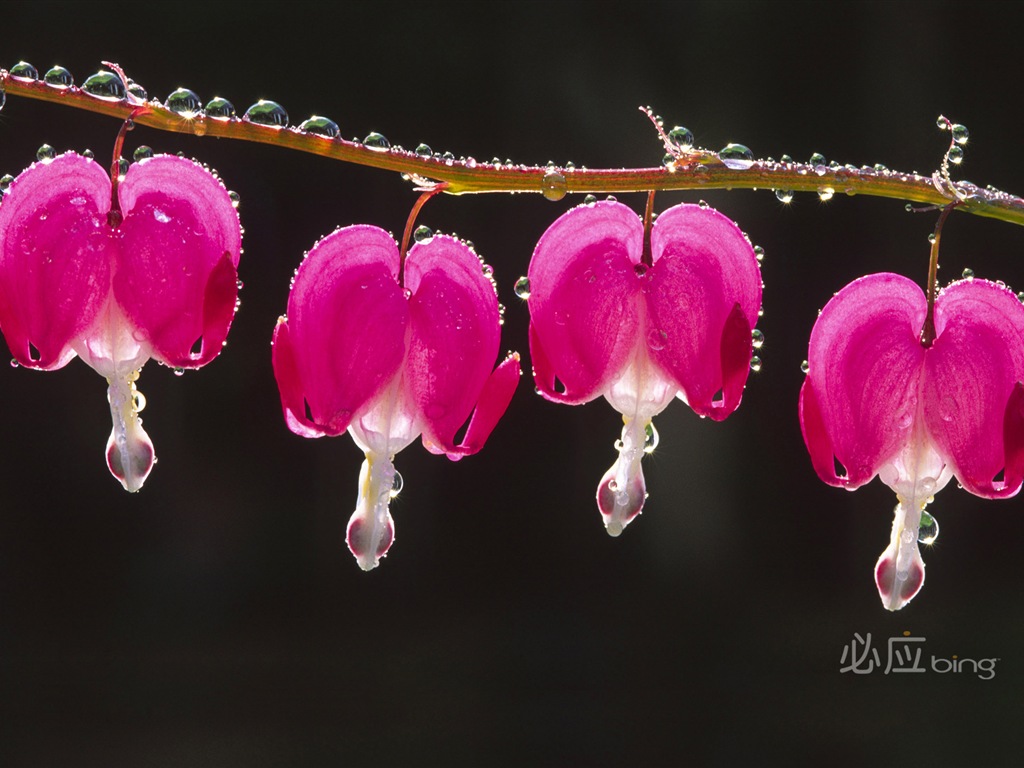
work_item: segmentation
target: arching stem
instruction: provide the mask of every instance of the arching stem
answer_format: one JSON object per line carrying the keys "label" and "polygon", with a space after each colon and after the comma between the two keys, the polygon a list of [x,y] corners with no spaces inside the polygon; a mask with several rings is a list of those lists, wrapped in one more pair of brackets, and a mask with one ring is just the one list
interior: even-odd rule
{"label": "arching stem", "polygon": [[404,266],[407,254],[410,244],[416,219],[420,211],[429,199],[443,191],[448,186],[444,183],[440,183],[425,191],[418,197],[411,210],[406,223],[401,244],[400,255],[400,263],[398,279],[399,284],[404,286]]}
{"label": "arching stem", "polygon": [[936,331],[934,321],[934,306],[937,293],[937,278],[939,251],[942,228],[950,212],[959,205],[960,201],[954,201],[942,209],[931,240],[931,245],[927,287],[927,311],[921,338],[922,346],[926,348],[931,346],[936,336]]}

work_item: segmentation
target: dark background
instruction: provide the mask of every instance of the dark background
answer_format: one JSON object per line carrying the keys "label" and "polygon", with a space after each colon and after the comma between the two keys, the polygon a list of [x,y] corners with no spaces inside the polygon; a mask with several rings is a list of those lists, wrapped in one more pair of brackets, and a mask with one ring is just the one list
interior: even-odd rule
{"label": "dark background", "polygon": [[[642,517],[617,541],[605,535],[593,500],[597,481],[612,462],[620,417],[603,401],[571,409],[540,400],[527,377],[485,451],[456,465],[412,445],[396,459],[406,488],[393,505],[398,540],[379,570],[362,574],[343,544],[362,457],[347,438],[304,441],[283,424],[270,363],[270,336],[302,252],[338,224],[370,223],[399,232],[414,198],[399,176],[260,145],[137,129],[127,144],[192,155],[214,166],[241,198],[243,302],[224,354],[206,369],[180,377],[151,362],[139,383],[150,404],[143,417],[161,460],[139,495],[125,494],[104,468],[103,449],[110,428],[103,381],[78,360],[54,373],[0,371],[3,421],[0,510],[0,766],[598,766],[877,765],[1012,766],[1024,760],[1018,740],[1024,667],[1021,550],[1024,502],[980,500],[950,485],[931,507],[942,526],[922,593],[898,615],[883,610],[872,582],[872,566],[888,541],[894,497],[878,480],[852,495],[819,483],[804,452],[796,414],[801,362],[817,310],[851,278],[890,269],[923,282],[934,215],[910,215],[898,200],[801,195],[785,207],[767,190],[704,193],[765,249],[764,370],[751,377],[741,409],[722,424],[703,421],[678,402],[656,419],[662,446],[645,463],[650,498]],[[0,11],[0,64],[66,65],[80,83],[105,60],[116,61],[158,98],[181,86],[231,99],[240,111],[259,98],[275,98],[298,123],[311,113],[330,115],[348,138],[380,130],[394,143],[474,156],[602,167],[657,165],[663,153],[638,104],[692,129],[700,146],[747,143],[759,157],[790,155],[932,172],[949,141],[934,125],[941,112],[972,130],[960,177],[1024,193],[1020,60],[1024,7],[1018,3],[685,3],[357,4],[77,4],[21,2]],[[503,346],[526,352],[527,307],[511,291],[544,228],[579,199],[491,196],[435,199],[420,220],[472,240],[495,269],[506,313]],[[108,156],[118,124],[108,118],[10,96],[0,118],[0,172],[19,173],[42,143]],[[956,214],[943,235],[943,279],[964,269],[1024,287],[1024,231],[1001,222]],[[906,632],[925,639],[925,657],[998,658],[994,680],[967,674],[841,674],[839,658],[856,633],[870,632],[885,664],[885,642]],[[659,210],[699,195],[660,194]],[[638,211],[644,197],[622,195]]]}

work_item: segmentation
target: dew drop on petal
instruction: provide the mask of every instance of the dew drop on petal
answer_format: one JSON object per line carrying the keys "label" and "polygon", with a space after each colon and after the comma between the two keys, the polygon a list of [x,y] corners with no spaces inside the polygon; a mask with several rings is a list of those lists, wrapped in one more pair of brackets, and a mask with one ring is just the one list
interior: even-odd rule
{"label": "dew drop on petal", "polygon": [[667,332],[661,329],[651,329],[647,335],[647,344],[650,349],[657,351],[664,349],[668,338]]}
{"label": "dew drop on petal", "polygon": [[285,128],[289,122],[288,112],[279,104],[273,101],[261,99],[247,109],[242,119],[255,124]]}
{"label": "dew drop on petal", "polygon": [[74,85],[74,79],[70,71],[61,66],[55,66],[46,72],[43,79],[46,84],[60,90],[68,89]]}
{"label": "dew drop on petal", "polygon": [[110,72],[102,71],[88,77],[81,86],[81,90],[93,97],[108,101],[123,101],[126,97],[125,85],[117,74]]}
{"label": "dew drop on petal", "polygon": [[423,225],[419,225],[414,232],[413,238],[416,243],[426,244],[431,242],[433,240],[434,234],[430,227]]}
{"label": "dew drop on petal", "polygon": [[939,534],[939,525],[935,517],[927,512],[922,512],[918,535],[918,541],[923,544],[930,545],[934,543]]}
{"label": "dew drop on petal", "polygon": [[28,81],[34,81],[38,80],[38,72],[34,66],[24,61],[20,61],[9,69],[9,76],[17,80]]}
{"label": "dew drop on petal", "polygon": [[745,170],[750,168],[753,164],[754,160],[752,151],[749,148],[741,144],[731,143],[718,152],[719,159],[729,168],[735,170]]}
{"label": "dew drop on petal", "polygon": [[592,206],[597,202],[597,198],[594,194],[589,194],[585,196],[583,203],[585,205]]}
{"label": "dew drop on petal", "polygon": [[340,129],[337,123],[326,117],[314,115],[301,123],[298,129],[304,132],[322,136],[333,139],[340,137]]}
{"label": "dew drop on petal", "polygon": [[154,153],[151,147],[144,145],[140,145],[133,153],[133,160],[136,162],[152,157]]}
{"label": "dew drop on petal", "polygon": [[236,117],[236,111],[234,105],[227,99],[220,97],[215,97],[205,104],[203,111],[207,118],[218,120],[229,120]]}
{"label": "dew drop on petal", "polygon": [[758,329],[753,329],[751,333],[752,337],[752,345],[754,349],[759,349],[763,346],[764,342],[764,336],[763,332]]}
{"label": "dew drop on petal", "polygon": [[648,454],[652,454],[659,444],[660,438],[658,433],[652,422],[648,422],[645,429],[645,435],[644,452]]}
{"label": "dew drop on petal", "polygon": [[385,136],[377,132],[371,132],[363,139],[362,144],[368,148],[375,151],[384,152],[390,150],[390,143]]}
{"label": "dew drop on petal", "polygon": [[753,356],[750,361],[750,368],[754,373],[759,372],[762,368],[763,364],[761,358],[757,356]]}
{"label": "dew drop on petal", "polygon": [[14,179],[12,175],[8,174],[4,174],[0,179],[0,193],[4,193],[8,191],[9,188]]}
{"label": "dew drop on petal", "polygon": [[530,298],[530,282],[527,276],[521,276],[516,282],[514,286],[514,293],[521,299],[526,300]]}
{"label": "dew drop on petal", "polygon": [[557,171],[550,170],[542,176],[541,185],[541,190],[544,197],[549,200],[554,201],[558,201],[565,197],[567,190],[567,184],[565,176]]}
{"label": "dew drop on petal", "polygon": [[962,279],[973,279],[975,275],[973,269],[965,268],[962,273]]}
{"label": "dew drop on petal", "polygon": [[400,472],[396,469],[394,472],[393,483],[389,492],[390,498],[394,498],[398,496],[404,487],[404,481]]}
{"label": "dew drop on petal", "polygon": [[54,159],[56,155],[56,150],[50,144],[43,144],[38,148],[36,155],[37,160],[43,162],[47,162]]}
{"label": "dew drop on petal", "polygon": [[808,360],[803,360],[800,366],[802,373],[807,374],[809,371],[810,366]]}

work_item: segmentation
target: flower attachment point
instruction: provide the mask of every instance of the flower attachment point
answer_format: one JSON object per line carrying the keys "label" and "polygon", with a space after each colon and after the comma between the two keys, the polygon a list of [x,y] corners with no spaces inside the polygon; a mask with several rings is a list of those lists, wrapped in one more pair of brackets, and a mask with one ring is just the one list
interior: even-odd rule
{"label": "flower attachment point", "polygon": [[592,202],[570,210],[551,225],[537,245],[528,271],[531,354],[537,391],[555,403],[580,404],[602,396],[623,415],[624,425],[616,462],[598,484],[597,503],[608,532],[615,537],[641,512],[647,494],[640,463],[653,431],[652,419],[678,396],[699,415],[722,421],[738,407],[750,368],[752,333],[761,303],[761,280],[754,249],[734,223],[715,210],[697,205],[679,205],[666,210],[651,224],[646,240],[644,223],[630,208],[613,201]]}
{"label": "flower attachment point", "polygon": [[858,279],[838,292],[823,309],[812,331],[808,353],[809,369],[799,397],[802,432],[816,472],[825,483],[854,490],[877,476],[896,493],[897,501],[890,542],[875,566],[875,579],[884,607],[898,611],[918,593],[924,581],[924,564],[918,547],[924,518],[926,530],[934,525],[925,508],[953,477],[971,494],[986,498],[1006,498],[1020,491],[1024,474],[1024,307],[1013,293],[1001,285],[977,278],[955,282],[939,293],[934,304],[935,339],[926,348],[920,339],[927,312],[927,297],[913,281],[895,274],[877,274]]}
{"label": "flower attachment point", "polygon": [[108,468],[129,492],[140,489],[155,461],[152,445],[138,417],[145,400],[135,387],[141,368],[150,357],[173,368],[200,368],[219,354],[234,315],[241,236],[239,221],[226,189],[207,169],[177,156],[157,155],[132,165],[118,185],[113,200],[122,214],[111,221],[113,186],[109,175],[98,163],[72,152],[34,164],[13,180],[0,208],[0,327],[17,364],[45,371],[60,368],[77,355],[107,380],[113,430],[106,451]]}
{"label": "flower attachment point", "polygon": [[[492,371],[500,343],[500,313],[492,281],[484,274],[480,260],[467,245],[449,236],[435,235],[410,247],[400,284],[401,251],[390,235],[377,227],[358,225],[338,230],[317,242],[299,268],[289,296],[287,318],[279,320],[274,336],[273,364],[286,423],[294,433],[307,437],[334,436],[348,431],[365,456],[360,477],[357,504],[347,531],[348,544],[361,569],[372,570],[394,541],[394,524],[388,505],[401,483],[393,464],[394,456],[421,435],[424,448],[456,460],[480,450],[509,404],[519,377],[519,355],[512,353]],[[469,419],[463,440],[455,443],[455,435]]]}

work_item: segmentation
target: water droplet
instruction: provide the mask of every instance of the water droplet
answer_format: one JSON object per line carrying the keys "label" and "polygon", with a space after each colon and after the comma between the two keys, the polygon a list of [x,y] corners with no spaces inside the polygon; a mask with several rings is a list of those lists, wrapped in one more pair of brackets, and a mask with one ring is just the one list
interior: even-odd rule
{"label": "water droplet", "polygon": [[699,200],[698,203],[698,207],[704,210],[706,210],[710,208],[710,207],[709,203],[705,200]]}
{"label": "water droplet", "polygon": [[694,141],[694,137],[691,131],[685,127],[681,126],[676,126],[669,131],[668,136],[671,143],[680,151],[686,152],[692,149]]}
{"label": "water droplet", "polygon": [[819,174],[819,175],[825,172],[825,168],[827,161],[823,155],[819,153],[813,153],[809,159],[808,164],[815,167],[815,172]]}
{"label": "water droplet", "polygon": [[778,200],[783,203],[787,204],[791,203],[794,197],[794,192],[791,190],[784,190],[778,189],[774,191]]}
{"label": "water droplet", "polygon": [[362,144],[371,150],[383,152],[390,150],[390,143],[382,134],[375,132],[371,132],[363,139]]}
{"label": "water droplet", "polygon": [[174,367],[173,370],[174,375],[180,377],[184,375],[184,368],[178,367]]}
{"label": "water droplet", "polygon": [[130,164],[125,158],[122,157],[118,159],[118,173],[119,177],[123,178],[127,172],[129,168]]}
{"label": "water droplet", "polygon": [[289,117],[285,109],[279,104],[273,101],[261,99],[247,109],[242,119],[255,124],[269,126],[286,127],[289,122]]}
{"label": "water droplet", "polygon": [[66,89],[74,86],[74,79],[70,71],[63,67],[59,66],[54,66],[44,74],[44,82],[52,87],[60,89]]}
{"label": "water droplet", "polygon": [[787,154],[783,154],[780,159],[780,162],[784,164],[793,164],[793,158]]}
{"label": "water droplet", "polygon": [[228,195],[231,202],[232,207],[238,209],[240,202],[240,198],[239,194],[235,191],[228,191]]}
{"label": "water droplet", "polygon": [[583,204],[588,206],[593,205],[597,202],[597,198],[594,194],[589,194],[584,197]]}
{"label": "water droplet", "polygon": [[434,233],[427,225],[419,225],[414,232],[413,238],[416,243],[426,244],[432,241]]}
{"label": "water droplet", "polygon": [[809,373],[809,368],[810,368],[808,360],[803,360],[800,366],[800,370],[805,374]]}
{"label": "water droplet", "polygon": [[763,346],[764,342],[764,336],[763,332],[758,329],[753,329],[751,333],[752,337],[752,345],[754,349],[759,349]]}
{"label": "water droplet", "polygon": [[391,498],[397,497],[404,487],[404,481],[401,474],[395,469],[392,485],[389,494]]}
{"label": "water droplet", "polygon": [[224,98],[216,96],[206,104],[203,111],[207,117],[217,120],[229,120],[236,117],[236,111],[234,105],[228,100]]}
{"label": "water droplet", "polygon": [[42,144],[37,151],[36,157],[38,161],[45,162],[52,160],[56,155],[56,150],[50,144]]}
{"label": "water droplet", "polygon": [[[624,442],[620,439],[616,439],[613,445],[616,451],[621,453],[624,450],[625,446]],[[616,490],[616,484],[614,480],[612,480],[610,486],[612,490]]]}
{"label": "water droplet", "polygon": [[298,129],[304,132],[327,137],[333,139],[340,136],[340,128],[334,121],[326,117],[314,115],[301,123]]}
{"label": "water droplet", "polygon": [[92,150],[90,149],[86,149],[81,153],[83,157],[84,157],[88,159],[94,159],[94,154]]}
{"label": "water droplet", "polygon": [[959,124],[954,124],[951,129],[953,140],[957,145],[963,145],[967,143],[969,138],[969,132],[966,126]]}
{"label": "water droplet", "polygon": [[650,454],[655,450],[659,443],[660,438],[658,433],[652,422],[648,422],[645,428],[645,440],[643,449],[645,453]]}
{"label": "water droplet", "polygon": [[970,279],[974,278],[975,274],[973,270],[969,268],[965,268],[962,273],[962,279]]}
{"label": "water droplet", "polygon": [[38,80],[38,72],[34,66],[24,61],[20,61],[10,68],[9,75],[15,79],[25,81],[34,81]]}
{"label": "water droplet", "polygon": [[834,195],[834,189],[831,187],[825,186],[823,187],[819,187],[817,191],[819,199],[823,202],[831,200]]}
{"label": "water droplet", "polygon": [[527,276],[521,276],[516,282],[514,286],[514,293],[521,299],[526,300],[530,298],[530,282]]}
{"label": "water droplet", "polygon": [[127,92],[140,101],[144,102],[148,100],[148,93],[144,87],[130,79],[127,81]]}
{"label": "water droplet", "polygon": [[189,89],[185,88],[179,88],[169,94],[165,101],[166,108],[170,111],[185,118],[190,119],[202,114],[202,103],[198,95]]}
{"label": "water droplet", "polygon": [[762,360],[757,356],[753,356],[750,361],[750,368],[754,373],[759,372],[762,368]]}
{"label": "water droplet", "polygon": [[764,255],[764,251],[763,247],[759,246],[754,246],[753,250],[757,261],[763,261]]}
{"label": "water droplet", "polygon": [[424,143],[419,143],[415,150],[416,155],[422,158],[427,158],[431,157],[433,153],[431,147]]}
{"label": "water droplet", "polygon": [[488,278],[492,278],[494,271],[492,265],[486,263],[481,265],[481,270],[484,277]]}
{"label": "water droplet", "polygon": [[19,363],[17,359],[15,358],[10,359],[10,364],[12,368],[17,368],[19,367]]}
{"label": "water droplet", "polygon": [[668,338],[667,332],[661,329],[651,329],[647,335],[647,344],[649,348],[656,351],[664,349]]}
{"label": "water droplet", "polygon": [[918,535],[918,540],[921,544],[930,545],[934,543],[939,534],[939,525],[935,517],[927,512],[923,511],[921,517]]}
{"label": "water droplet", "polygon": [[0,179],[0,193],[6,193],[14,179],[12,175],[8,174],[4,174]]}
{"label": "water droplet", "polygon": [[558,201],[565,197],[567,190],[567,183],[564,175],[556,171],[550,170],[542,177],[541,184],[541,190],[545,198],[552,201]]}
{"label": "water droplet", "polygon": [[718,152],[719,159],[728,167],[734,170],[744,170],[748,169],[752,166],[754,161],[752,151],[747,147],[741,144],[731,143]]}
{"label": "water droplet", "polygon": [[663,167],[667,168],[670,172],[674,172],[676,169],[676,156],[670,153],[666,153],[662,159],[662,163]]}
{"label": "water droplet", "polygon": [[964,152],[959,146],[953,146],[948,151],[947,155],[949,162],[958,165],[963,162]]}
{"label": "water droplet", "polygon": [[949,128],[949,120],[943,115],[939,115],[936,121],[936,125],[939,129],[944,131]]}
{"label": "water droplet", "polygon": [[137,162],[148,158],[152,157],[154,153],[151,147],[144,145],[142,145],[135,149],[133,156],[133,160]]}
{"label": "water droplet", "polygon": [[927,237],[929,243],[934,245],[937,239],[934,233],[930,233]]}
{"label": "water droplet", "polygon": [[124,84],[118,75],[111,72],[102,71],[88,77],[81,87],[82,91],[94,97],[108,101],[121,101],[125,99],[125,88]]}

